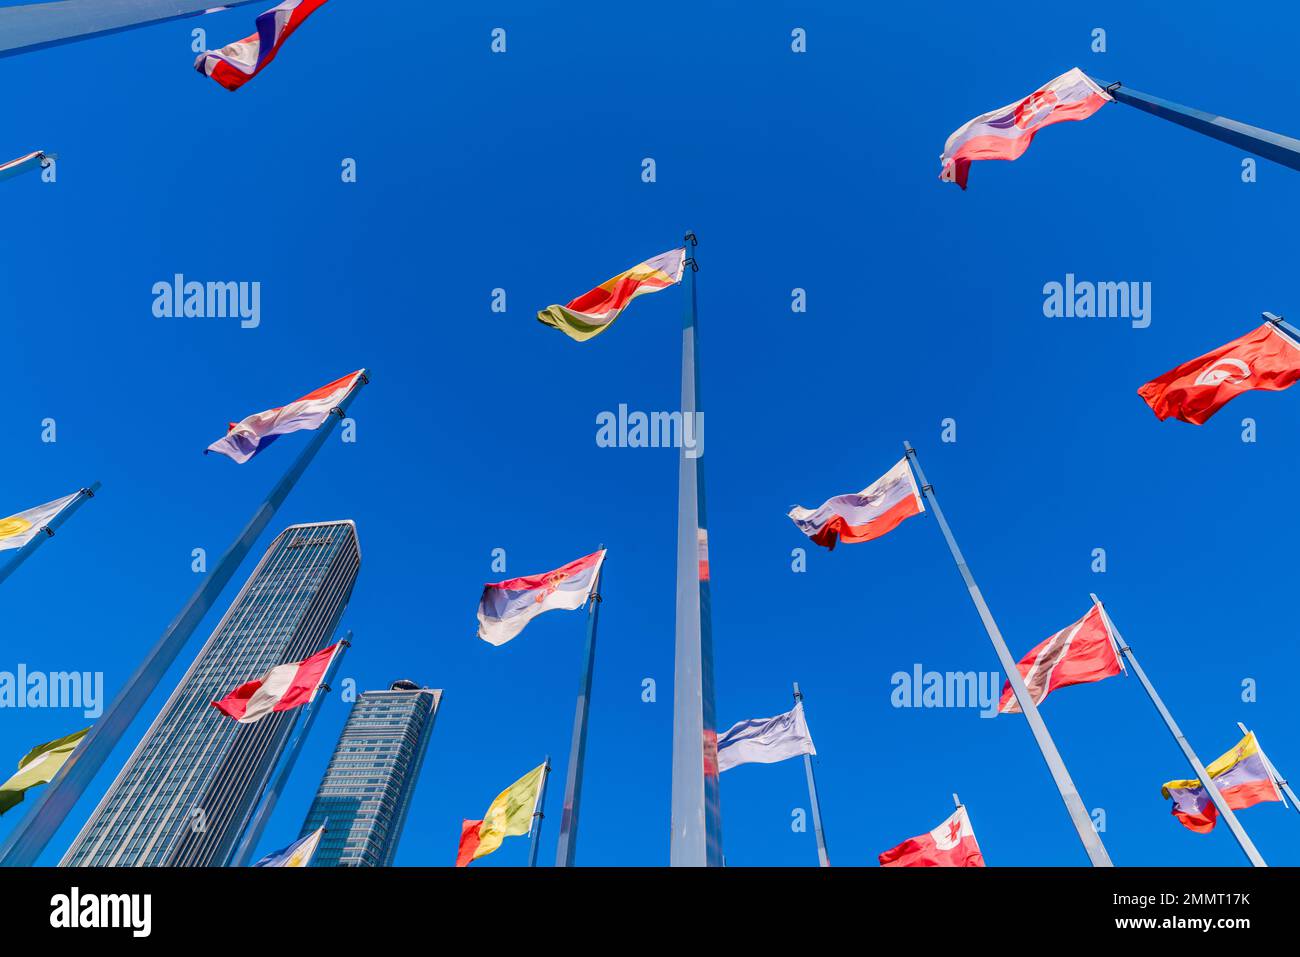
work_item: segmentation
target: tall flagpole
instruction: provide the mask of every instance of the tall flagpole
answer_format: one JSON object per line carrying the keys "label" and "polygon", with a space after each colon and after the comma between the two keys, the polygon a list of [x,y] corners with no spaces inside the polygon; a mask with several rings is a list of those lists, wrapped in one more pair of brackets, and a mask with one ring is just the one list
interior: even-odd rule
{"label": "tall flagpole", "polygon": [[545,816],[544,809],[547,782],[551,768],[550,763],[550,757],[548,753],[544,759],[544,767],[534,811],[532,817],[531,836],[528,867],[536,867],[539,848],[542,825]]}
{"label": "tall flagpole", "polygon": [[1197,776],[1204,786],[1219,814],[1223,818],[1252,865],[1256,867],[1267,866],[1234,813],[1223,798],[1216,785],[1183,734],[1147,677],[1136,658],[1109,616],[1104,606],[1095,594],[1089,596],[1101,613],[1104,623],[1115,642],[1121,655],[1125,658]]}
{"label": "tall flagpole", "polygon": [[18,549],[11,559],[0,571],[0,585],[49,538],[53,537],[57,529],[87,500],[94,497],[101,486],[100,481],[94,481],[91,486],[80,489],[76,497],[50,519],[40,531],[46,534],[37,534],[34,538]]}
{"label": "tall flagpole", "polygon": [[[803,756],[809,792],[810,802],[817,844],[819,867],[831,867],[821,817],[819,802],[811,756],[805,753]],[[793,696],[797,705],[802,703],[803,697],[797,681],[793,683]]]}
{"label": "tall flagpole", "polygon": [[1204,111],[1162,99],[1127,87],[1120,83],[1111,83],[1091,78],[1117,101],[1293,169],[1300,170],[1300,140]]}
{"label": "tall flagpole", "polygon": [[63,0],[59,3],[35,2],[0,9],[0,57],[17,54],[147,25],[201,14],[208,10],[237,7],[253,2],[253,0]]}
{"label": "tall flagpole", "polygon": [[1013,658],[960,550],[939,505],[932,486],[927,482],[916,452],[909,442],[904,442],[906,453],[916,471],[922,490],[934,513],[935,517],[1010,684],[1017,701],[1032,732],[1093,867],[1110,867],[1112,863],[1057,749],[1017,668],[1017,661]]}
{"label": "tall flagpole", "polygon": [[150,696],[263,531],[330,435],[362,387],[369,381],[364,369],[363,373],[263,501],[237,539],[229,547],[110,704],[0,848],[0,866],[32,866]]}
{"label": "tall flagpole", "polygon": [[556,867],[574,866],[576,855],[576,843],[587,738],[589,707],[593,677],[599,610],[603,600],[600,591],[602,585],[606,555],[592,589],[588,602],[587,634],[584,655],[584,662],[577,699],[569,763],[566,772],[566,783],[556,861]]}
{"label": "tall flagpole", "polygon": [[[1268,758],[1256,735],[1256,744],[1267,768],[1277,785],[1290,800],[1291,806],[1300,814],[1300,803],[1287,781],[1280,773]],[[1242,722],[1236,722],[1243,735],[1250,734],[1249,730]]]}
{"label": "tall flagpole", "polygon": [[[676,615],[670,866],[723,866],[715,715],[707,529],[703,475],[702,429],[696,428],[697,446],[689,450],[683,440],[679,461]],[[687,232],[683,282],[685,304],[682,343],[682,430],[695,426],[701,420],[697,336],[695,233]]]}

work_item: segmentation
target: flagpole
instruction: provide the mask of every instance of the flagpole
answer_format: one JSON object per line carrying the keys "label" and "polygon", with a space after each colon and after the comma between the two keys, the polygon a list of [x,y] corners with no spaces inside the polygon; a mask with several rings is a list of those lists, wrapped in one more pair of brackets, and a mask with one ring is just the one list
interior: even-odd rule
{"label": "flagpole", "polygon": [[[820,867],[831,867],[828,854],[811,756],[805,752],[803,756],[816,838],[819,864]],[[793,682],[793,695],[797,706],[802,703],[803,697],[798,682]]]}
{"label": "flagpole", "polygon": [[543,819],[547,780],[551,769],[550,764],[550,757],[548,753],[544,759],[544,769],[532,818],[531,839],[528,863],[527,867],[536,867]]}
{"label": "flagpole", "polygon": [[[717,759],[710,591],[702,445],[690,450],[683,441],[679,459],[679,476],[673,742],[670,853],[670,866],[723,866],[719,780]],[[682,337],[682,429],[700,422],[697,302],[696,287],[695,233],[685,233],[684,318]]]}
{"label": "flagpole", "polygon": [[575,864],[577,829],[587,740],[589,707],[593,677],[599,610],[603,600],[600,590],[603,579],[606,558],[602,561],[588,601],[588,616],[584,660],[576,706],[570,758],[566,772],[566,782],[556,860],[556,867],[569,867]]}
{"label": "flagpole", "polygon": [[302,745],[310,732],[318,712],[326,695],[331,689],[329,683],[336,672],[347,649],[351,647],[352,630],[348,630],[340,640],[338,650],[333,654],[321,679],[317,694],[307,706],[301,724],[287,748],[282,747],[272,763],[272,767],[279,763],[283,754],[288,753],[273,783],[268,789],[264,784],[253,805],[257,811],[244,831],[241,842],[231,860],[231,866],[240,867],[246,866],[262,835],[263,831],[296,763]]}
{"label": "flagpole", "polygon": [[[1275,782],[1290,800],[1291,806],[1300,814],[1300,802],[1286,780],[1277,770],[1270,760],[1269,760],[1256,735],[1256,743],[1264,762]],[[1242,722],[1236,722],[1243,735],[1251,733]]]}
{"label": "flagpole", "polygon": [[1290,338],[1300,341],[1300,330],[1293,325],[1285,321],[1284,317],[1265,311],[1261,316],[1268,322],[1290,334]]}
{"label": "flagpole", "polygon": [[919,479],[922,491],[929,503],[1004,671],[1018,703],[1052,776],[1078,835],[1094,867],[1109,867],[1113,865],[1057,749],[1019,672],[1016,661],[1012,656],[948,525],[931,486],[927,481],[916,452],[908,441],[904,446]]}
{"label": "flagpole", "polygon": [[50,519],[41,529],[45,534],[38,534],[30,541],[17,550],[12,558],[0,571],[0,584],[7,580],[19,566],[25,562],[47,539],[53,537],[57,529],[87,500],[94,497],[101,486],[100,481],[95,481],[90,486],[79,490],[76,497]]}
{"label": "flagpole", "polygon": [[1223,818],[1252,865],[1256,867],[1267,866],[1232,810],[1226,803],[1214,782],[1176,723],[1144,672],[1133,653],[1110,618],[1104,606],[1095,594],[1089,594],[1092,600],[1101,613],[1104,623],[1161,717],[1210,797],[1219,814]]}
{"label": "flagpole", "polygon": [[154,690],[279,508],[341,419],[359,391],[369,380],[365,370],[264,500],[236,540],[228,548],[110,704],[0,848],[0,866],[31,866],[46,846]]}
{"label": "flagpole", "polygon": [[0,57],[17,54],[170,20],[199,15],[208,10],[242,6],[254,0],[63,0],[55,5],[33,1],[27,4],[0,9]]}
{"label": "flagpole", "polygon": [[1126,87],[1121,83],[1112,83],[1090,78],[1117,101],[1295,170],[1300,170],[1300,140],[1204,111],[1169,101]]}

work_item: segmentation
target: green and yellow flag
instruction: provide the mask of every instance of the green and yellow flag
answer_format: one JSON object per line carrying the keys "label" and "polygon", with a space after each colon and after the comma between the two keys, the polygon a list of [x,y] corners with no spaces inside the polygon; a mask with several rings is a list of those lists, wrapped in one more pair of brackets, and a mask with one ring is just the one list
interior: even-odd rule
{"label": "green and yellow flag", "polygon": [[0,816],[23,800],[25,792],[32,787],[50,782],[80,741],[89,732],[87,728],[63,738],[36,746],[20,760],[17,773],[0,785]]}
{"label": "green and yellow flag", "polygon": [[488,809],[483,820],[474,821],[466,820],[462,822],[462,830],[456,866],[466,866],[472,861],[487,855],[499,848],[505,837],[523,835],[530,832],[541,786],[549,767],[544,763],[521,778],[499,794]]}

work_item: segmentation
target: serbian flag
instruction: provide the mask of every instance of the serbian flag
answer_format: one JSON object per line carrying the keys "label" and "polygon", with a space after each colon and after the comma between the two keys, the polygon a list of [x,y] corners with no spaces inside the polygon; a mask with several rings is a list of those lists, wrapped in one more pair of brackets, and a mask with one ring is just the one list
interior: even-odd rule
{"label": "serbian flag", "polygon": [[583,607],[596,585],[606,552],[602,549],[546,573],[485,584],[478,611],[478,636],[492,645],[502,645],[517,636],[532,619],[543,612],[556,609],[573,610]]}
{"label": "serbian flag", "polygon": [[963,804],[948,819],[932,831],[909,840],[879,855],[878,859],[881,867],[982,867],[986,866]]}
{"label": "serbian flag", "polygon": [[494,800],[482,820],[463,820],[456,865],[462,867],[498,849],[506,837],[529,834],[540,797],[541,784],[550,768],[544,763],[531,771],[499,794]]}
{"label": "serbian flag", "polygon": [[[1244,809],[1263,802],[1283,801],[1282,796],[1271,772],[1271,767],[1251,731],[1233,749],[1221,756],[1206,769],[1228,807],[1234,810]],[[1198,833],[1209,833],[1217,823],[1218,812],[1201,780],[1175,780],[1162,785],[1162,796],[1173,800],[1172,814],[1187,828]]]}
{"label": "serbian flag", "polygon": [[644,294],[657,292],[681,281],[685,260],[685,247],[668,251],[633,267],[564,305],[552,305],[536,313],[539,321],[562,331],[575,341],[587,341],[607,329],[633,299]]}
{"label": "serbian flag", "polygon": [[256,17],[256,33],[216,51],[205,50],[195,61],[195,70],[211,77],[228,90],[236,90],[255,76],[275,58],[285,40],[318,8],[327,0],[284,0],[286,1]]}
{"label": "serbian flag", "polygon": [[46,165],[47,154],[41,151],[37,151],[0,164],[0,181]]}
{"label": "serbian flag", "polygon": [[1064,121],[1086,119],[1113,98],[1079,69],[1074,68],[1023,99],[972,119],[953,133],[948,139],[941,157],[941,180],[956,182],[964,191],[970,164],[973,160],[1016,160],[1027,150],[1035,134],[1044,127]]}
{"label": "serbian flag", "polygon": [[326,421],[330,414],[358,383],[367,381],[364,370],[360,370],[328,384],[286,405],[250,415],[241,422],[229,424],[227,435],[211,444],[204,453],[215,452],[226,455],[238,463],[245,463],[269,445],[277,436],[301,430],[314,430]]}
{"label": "serbian flag", "polygon": [[[1053,635],[1035,647],[1018,663],[1017,668],[1035,705],[1040,704],[1051,691],[1074,684],[1095,682],[1121,673],[1123,667],[1099,605],[1094,605],[1084,617]],[[998,713],[1021,713],[1008,680],[1002,691]]]}
{"label": "serbian flag", "polygon": [[1231,399],[1244,392],[1256,389],[1278,391],[1288,388],[1300,378],[1300,345],[1273,324],[1267,322],[1250,333],[1197,358],[1184,363],[1138,389],[1138,393],[1160,420],[1174,418],[1197,425],[1203,424]]}
{"label": "serbian flag", "polygon": [[313,700],[336,652],[343,645],[341,641],[301,661],[277,665],[259,679],[244,683],[219,701],[211,702],[212,706],[242,724],[255,723],[271,713],[290,710]]}
{"label": "serbian flag", "polygon": [[908,463],[905,457],[873,484],[857,493],[835,496],[814,511],[797,505],[787,514],[800,530],[817,544],[833,550],[837,542],[854,543],[872,540],[889,532],[905,519],[924,512],[925,508]]}

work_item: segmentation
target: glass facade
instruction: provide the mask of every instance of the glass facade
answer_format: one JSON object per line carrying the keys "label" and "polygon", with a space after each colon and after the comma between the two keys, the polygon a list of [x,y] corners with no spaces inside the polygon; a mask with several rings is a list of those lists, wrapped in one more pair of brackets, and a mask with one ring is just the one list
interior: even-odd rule
{"label": "glass facade", "polygon": [[354,523],[344,521],[290,526],[275,539],[63,859],[63,866],[222,866],[227,865],[303,708],[273,714],[253,724],[238,724],[210,704],[277,665],[307,657],[330,643],[350,596],[359,569],[360,551]]}
{"label": "glass facade", "polygon": [[422,688],[409,681],[397,681],[387,690],[362,692],[353,707],[304,824],[303,836],[324,824],[327,828],[312,863],[316,867],[357,866],[389,866],[393,861],[431,734],[442,694],[440,690]]}

